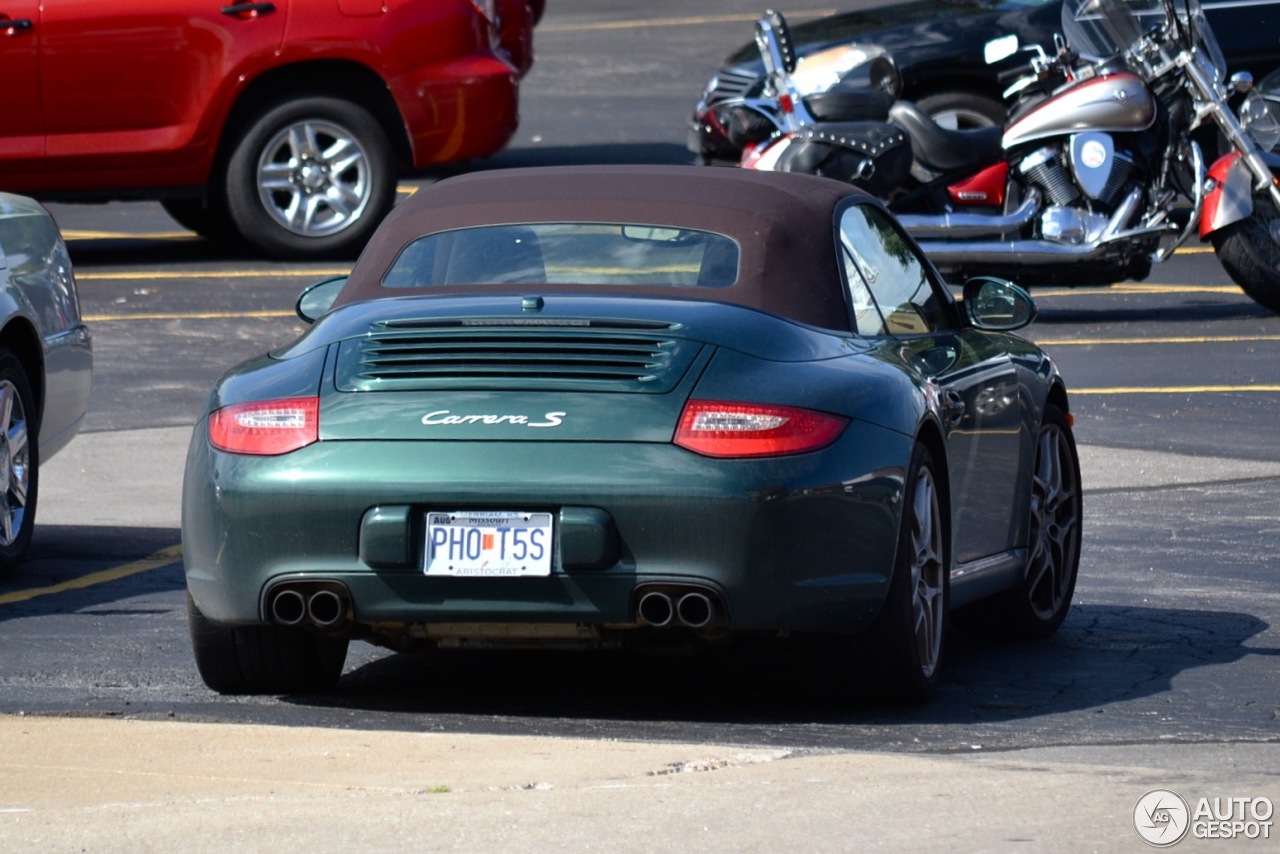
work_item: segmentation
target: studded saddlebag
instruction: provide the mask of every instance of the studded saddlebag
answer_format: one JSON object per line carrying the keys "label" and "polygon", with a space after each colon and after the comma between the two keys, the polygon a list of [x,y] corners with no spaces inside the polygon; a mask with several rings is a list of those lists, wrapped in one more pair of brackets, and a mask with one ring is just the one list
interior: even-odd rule
{"label": "studded saddlebag", "polygon": [[904,133],[894,125],[880,122],[843,122],[822,124],[797,131],[775,165],[777,171],[803,172],[846,181],[883,199],[908,176],[912,161],[911,144]]}

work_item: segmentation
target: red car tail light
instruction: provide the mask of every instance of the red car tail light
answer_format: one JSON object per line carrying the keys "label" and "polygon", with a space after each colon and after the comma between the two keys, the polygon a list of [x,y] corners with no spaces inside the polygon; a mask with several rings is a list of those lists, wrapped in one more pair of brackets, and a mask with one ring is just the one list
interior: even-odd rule
{"label": "red car tail light", "polygon": [[691,400],[685,406],[674,440],[675,445],[705,456],[724,458],[740,458],[778,456],[816,451],[832,443],[840,434],[849,420],[843,417],[790,406],[698,400]]}
{"label": "red car tail light", "polygon": [[214,447],[225,452],[250,455],[278,455],[291,452],[318,441],[319,398],[307,397],[253,402],[226,406],[215,411],[209,418],[209,440]]}

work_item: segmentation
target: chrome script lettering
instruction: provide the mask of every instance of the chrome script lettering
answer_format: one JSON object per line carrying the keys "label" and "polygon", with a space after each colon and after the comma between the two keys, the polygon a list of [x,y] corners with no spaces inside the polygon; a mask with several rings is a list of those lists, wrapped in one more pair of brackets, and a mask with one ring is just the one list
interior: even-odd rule
{"label": "chrome script lettering", "polygon": [[537,428],[547,428],[560,426],[567,413],[562,411],[545,413],[542,421],[531,421],[527,415],[507,414],[503,415],[483,414],[455,415],[448,410],[437,410],[423,416],[422,424],[427,426],[480,424],[491,425],[509,424]]}

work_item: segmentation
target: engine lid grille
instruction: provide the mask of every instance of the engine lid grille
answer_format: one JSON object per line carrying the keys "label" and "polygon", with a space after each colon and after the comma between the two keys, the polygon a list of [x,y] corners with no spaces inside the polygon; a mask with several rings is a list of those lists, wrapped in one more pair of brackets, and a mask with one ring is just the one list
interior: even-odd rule
{"label": "engine lid grille", "polygon": [[469,318],[442,320],[380,322],[366,337],[342,342],[339,351],[336,380],[339,391],[393,391],[459,389],[510,390],[587,390],[662,393],[670,390],[681,378],[703,345],[670,335],[678,325],[645,322],[580,319]]}

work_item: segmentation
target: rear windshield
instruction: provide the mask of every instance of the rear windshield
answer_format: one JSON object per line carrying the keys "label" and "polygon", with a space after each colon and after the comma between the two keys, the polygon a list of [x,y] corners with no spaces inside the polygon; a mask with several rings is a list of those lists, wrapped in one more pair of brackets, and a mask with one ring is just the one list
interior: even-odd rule
{"label": "rear windshield", "polygon": [[430,234],[414,240],[405,247],[381,283],[387,288],[414,288],[469,284],[570,284],[649,285],[720,288],[734,285],[738,277],[739,247],[730,237],[699,230],[631,224],[568,223],[542,223],[477,227]]}

